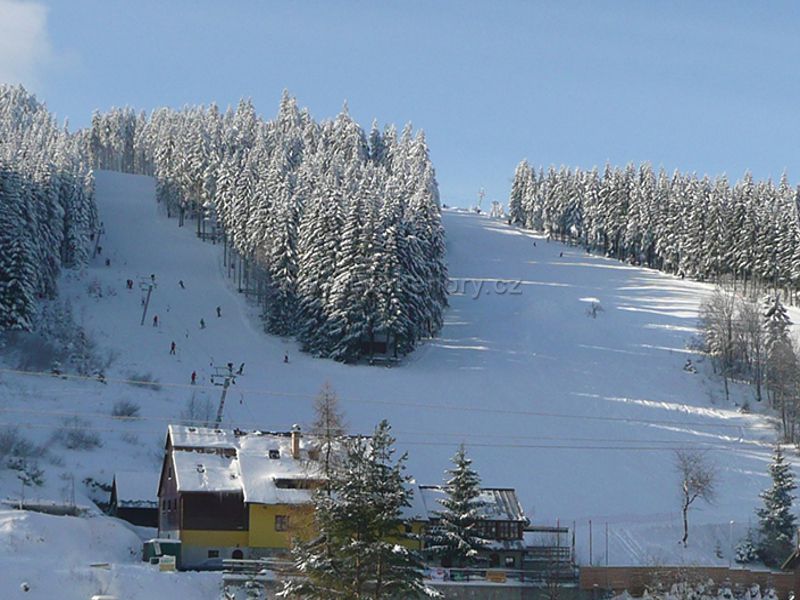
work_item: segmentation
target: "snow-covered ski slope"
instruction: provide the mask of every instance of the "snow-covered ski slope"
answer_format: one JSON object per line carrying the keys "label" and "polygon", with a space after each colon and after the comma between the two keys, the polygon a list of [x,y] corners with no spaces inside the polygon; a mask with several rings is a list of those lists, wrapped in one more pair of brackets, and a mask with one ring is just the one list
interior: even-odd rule
{"label": "snow-covered ski slope", "polygon": [[[97,174],[97,196],[105,233],[101,239],[102,252],[83,273],[65,276],[61,293],[72,301],[76,317],[114,358],[105,384],[2,373],[6,411],[2,421],[19,423],[27,434],[42,440],[70,413],[80,413],[101,436],[104,446],[93,451],[63,451],[64,470],[110,482],[115,469],[151,469],[155,487],[166,424],[179,419],[190,397],[208,398],[215,413],[221,388],[211,385],[212,364],[245,363],[243,374],[230,389],[225,407],[223,426],[280,430],[311,420],[313,398],[326,380],[337,390],[351,431],[368,433],[381,418],[390,420],[402,451],[409,452],[409,471],[421,483],[439,483],[458,444],[464,441],[486,486],[514,487],[533,523],[576,522],[580,558],[587,559],[588,519],[598,528],[609,522],[611,563],[714,561],[713,548],[720,544],[728,562],[729,520],[735,520],[736,536],[743,534],[763,487],[775,429],[761,415],[741,415],[734,406],[751,392],[734,385],[731,404],[726,405],[720,384],[700,357],[685,349],[695,330],[698,305],[710,287],[594,256],[475,214],[451,210],[444,212],[453,293],[442,332],[394,367],[341,364],[301,354],[294,342],[264,334],[255,311],[225,277],[221,248],[195,239],[192,222],[182,229],[155,202],[152,178],[102,172]],[[698,527],[687,552],[679,551],[679,490],[671,450],[682,446],[705,447],[720,470],[717,504],[692,508],[691,520]],[[122,421],[110,417],[111,405],[121,398],[141,404],[140,420]],[[156,280],[144,326],[139,280]],[[161,383],[156,392],[120,381],[149,374]],[[5,496],[18,497],[18,481],[7,472],[0,477]],[[28,493],[59,495],[57,475],[43,490]],[[698,365],[697,374],[682,370],[688,357]],[[598,560],[602,533],[596,528],[594,561]],[[604,309],[593,318],[587,313],[594,301]],[[198,385],[189,385],[193,369],[198,373]],[[133,290],[126,290],[126,279],[137,281]],[[177,355],[168,353],[174,340]]]}

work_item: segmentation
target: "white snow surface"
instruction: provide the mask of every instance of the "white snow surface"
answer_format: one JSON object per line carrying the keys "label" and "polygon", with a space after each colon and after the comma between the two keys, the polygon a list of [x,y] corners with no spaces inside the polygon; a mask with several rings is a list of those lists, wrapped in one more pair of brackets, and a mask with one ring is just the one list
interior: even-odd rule
{"label": "white snow surface", "polygon": [[205,492],[209,491],[224,492],[234,492],[242,489],[241,475],[239,460],[235,457],[224,457],[220,455],[194,452],[184,452],[178,451],[173,454],[177,484],[181,492]]}
{"label": "white snow surface", "polygon": [[[180,421],[190,397],[209,400],[212,420],[222,388],[211,384],[212,364],[245,363],[244,374],[229,388],[222,427],[282,431],[311,422],[313,398],[327,380],[336,390],[352,433],[367,433],[384,417],[391,422],[400,450],[409,452],[408,470],[419,484],[441,484],[458,445],[464,442],[485,487],[514,487],[531,523],[575,525],[579,560],[588,562],[588,520],[594,522],[594,564],[728,563],[731,544],[743,536],[758,504],[758,492],[768,486],[767,467],[776,433],[773,423],[762,414],[741,414],[737,406],[753,395],[747,387],[734,385],[729,404],[707,362],[686,347],[696,329],[698,305],[711,287],[584,253],[481,215],[444,210],[452,293],[442,332],[393,368],[342,364],[301,354],[295,342],[265,334],[255,309],[225,276],[221,247],[197,240],[192,221],[181,229],[154,201],[154,181],[147,177],[101,172],[96,175],[99,212],[105,228],[102,253],[84,270],[63,275],[60,292],[106,355],[113,357],[105,383],[0,372],[3,424],[13,424],[34,441],[46,441],[67,416],[77,413],[101,436],[103,447],[88,452],[52,447],[64,464],[45,463],[45,486],[25,489],[26,498],[65,500],[74,476],[78,504],[90,504],[81,481],[87,476],[109,484],[116,469],[151,473],[156,487],[167,425]],[[720,473],[716,504],[692,506],[689,549],[680,548],[679,491],[671,450],[688,445],[707,448]],[[0,576],[17,590],[26,557],[35,573],[41,547],[17,534],[31,518],[62,539],[61,518],[11,512],[0,532],[2,553],[13,546],[14,564]],[[135,558],[117,549],[133,543],[128,534],[116,535],[117,525],[106,525],[114,549],[92,548],[93,558],[111,560],[136,571]],[[123,399],[140,404],[139,419],[113,419],[110,414],[113,402]],[[19,499],[20,483],[11,470],[0,471],[0,496]],[[149,280],[151,272],[157,277],[144,326],[138,280]],[[78,536],[73,546],[50,555],[87,565]],[[158,380],[159,390],[123,382],[147,377]],[[594,319],[587,312],[589,300],[604,308]],[[79,522],[83,528],[108,521],[98,516]],[[682,369],[688,357],[697,365],[697,374]],[[608,523],[609,553],[605,555],[604,524]],[[128,278],[138,282],[133,291],[125,289]],[[198,385],[189,385],[193,369],[198,373]],[[176,341],[177,355],[169,355],[170,342]]]}
{"label": "white snow surface", "polygon": [[114,478],[117,494],[117,504],[122,507],[132,507],[141,508],[148,507],[157,508],[157,490],[158,482],[156,478],[155,484],[149,469],[146,471],[114,471]]}
{"label": "white snow surface", "polygon": [[[0,510],[0,597],[4,600],[40,600],[57,598],[61,600],[87,600],[96,594],[108,594],[124,600],[151,600],[173,598],[189,598],[205,600],[216,600],[220,595],[220,579],[218,573],[159,573],[156,567],[139,562],[141,543],[139,537],[125,522],[107,517],[59,517],[23,511]],[[22,583],[28,584],[28,591],[21,590]]]}

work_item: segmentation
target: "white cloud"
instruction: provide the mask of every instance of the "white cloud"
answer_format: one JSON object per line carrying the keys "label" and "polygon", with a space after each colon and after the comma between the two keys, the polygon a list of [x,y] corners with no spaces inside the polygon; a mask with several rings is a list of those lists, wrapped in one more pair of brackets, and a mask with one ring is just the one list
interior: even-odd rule
{"label": "white cloud", "polygon": [[31,89],[38,87],[42,70],[50,60],[52,53],[47,31],[47,8],[40,3],[18,0],[0,0],[0,83],[22,84]]}

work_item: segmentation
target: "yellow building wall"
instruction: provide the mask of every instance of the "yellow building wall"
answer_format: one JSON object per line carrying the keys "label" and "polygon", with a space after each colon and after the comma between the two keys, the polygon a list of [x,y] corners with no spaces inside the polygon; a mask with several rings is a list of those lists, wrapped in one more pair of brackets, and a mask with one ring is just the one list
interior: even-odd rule
{"label": "yellow building wall", "polygon": [[[314,510],[312,505],[267,505],[249,504],[249,543],[250,547],[285,549],[290,548],[293,539],[298,538],[302,540],[309,540],[313,533],[313,520]],[[278,515],[289,516],[289,527],[287,531],[275,531],[276,519]]]}
{"label": "yellow building wall", "polygon": [[[292,539],[309,540],[314,533],[313,520],[314,510],[312,505],[264,505],[250,504],[249,509],[249,531],[180,530],[180,538],[183,544],[204,547],[250,547],[284,549],[291,549]],[[421,537],[424,532],[424,523],[412,522],[410,531],[421,539],[409,539],[402,537],[391,538],[392,541],[412,550],[421,550],[423,546]],[[276,515],[289,516],[289,529],[285,531],[275,531]]]}
{"label": "yellow building wall", "polygon": [[397,537],[391,536],[389,540],[402,546],[408,549],[418,551],[422,550],[424,546],[422,536],[424,532],[424,523],[413,521],[411,524],[411,529],[410,533],[416,537],[414,538],[410,538],[398,536]]}
{"label": "yellow building wall", "polygon": [[208,547],[246,547],[248,544],[248,531],[222,531],[200,530],[180,530],[180,537],[182,544],[188,545]]}

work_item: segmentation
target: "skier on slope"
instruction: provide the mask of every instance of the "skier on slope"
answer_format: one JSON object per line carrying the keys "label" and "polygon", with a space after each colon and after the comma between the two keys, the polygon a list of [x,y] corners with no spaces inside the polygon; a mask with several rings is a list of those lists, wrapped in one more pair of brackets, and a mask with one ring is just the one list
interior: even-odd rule
{"label": "skier on slope", "polygon": [[176,345],[175,341],[173,341],[171,342],[170,351],[170,355],[175,355],[176,353]]}
{"label": "skier on slope", "polygon": [[182,288],[180,289],[185,289],[185,288],[183,280],[179,280],[179,286]]}
{"label": "skier on slope", "polygon": [[221,316],[221,308],[222,307],[218,306],[216,308],[217,317],[220,318]]}
{"label": "skier on slope", "polygon": [[156,315],[154,315],[153,320],[153,327],[158,327],[158,316]]}
{"label": "skier on slope", "polygon": [[200,321],[200,329],[205,329],[205,322],[203,318],[201,318]]}
{"label": "skier on slope", "polygon": [[191,383],[192,385],[196,384],[196,379],[197,375],[195,370],[191,374]]}

